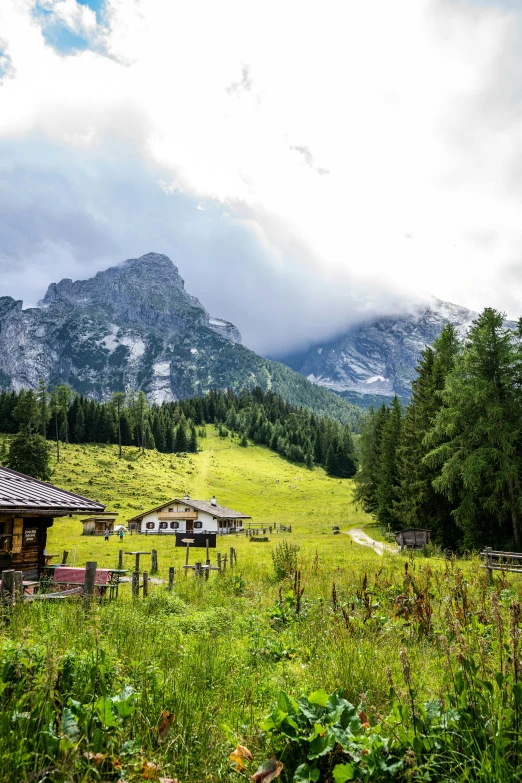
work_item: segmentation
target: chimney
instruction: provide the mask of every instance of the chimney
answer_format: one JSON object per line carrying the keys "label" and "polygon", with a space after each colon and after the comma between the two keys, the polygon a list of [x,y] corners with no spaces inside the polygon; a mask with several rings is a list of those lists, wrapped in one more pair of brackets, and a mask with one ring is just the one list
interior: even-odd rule
{"label": "chimney", "polygon": [[190,500],[190,496],[187,494],[185,494],[184,499],[185,501],[189,501]]}
{"label": "chimney", "polygon": [[210,502],[212,506],[217,506],[217,501],[215,495],[213,495]]}

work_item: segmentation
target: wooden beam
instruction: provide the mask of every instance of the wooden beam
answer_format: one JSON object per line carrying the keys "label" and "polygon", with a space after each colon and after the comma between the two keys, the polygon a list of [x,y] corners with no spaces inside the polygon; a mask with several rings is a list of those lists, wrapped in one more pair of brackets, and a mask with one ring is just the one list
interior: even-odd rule
{"label": "wooden beam", "polygon": [[23,540],[23,518],[19,517],[14,517],[13,527],[12,552],[14,554],[19,554],[22,552]]}

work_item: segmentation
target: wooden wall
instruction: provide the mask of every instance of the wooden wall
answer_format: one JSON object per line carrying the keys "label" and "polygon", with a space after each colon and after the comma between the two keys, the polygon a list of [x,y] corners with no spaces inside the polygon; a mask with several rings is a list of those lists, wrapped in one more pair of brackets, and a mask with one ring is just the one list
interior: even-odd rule
{"label": "wooden wall", "polygon": [[12,538],[7,548],[11,555],[11,563],[6,562],[5,551],[0,562],[0,571],[9,568],[23,571],[24,579],[38,579],[41,570],[44,565],[44,551],[46,547],[47,530],[53,523],[52,519],[45,517],[26,517],[2,518],[2,522],[11,521]]}

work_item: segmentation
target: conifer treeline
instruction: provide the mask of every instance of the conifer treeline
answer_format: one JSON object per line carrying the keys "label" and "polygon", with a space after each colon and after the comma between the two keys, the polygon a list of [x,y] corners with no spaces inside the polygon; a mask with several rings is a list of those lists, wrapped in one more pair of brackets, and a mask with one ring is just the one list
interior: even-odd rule
{"label": "conifer treeline", "polygon": [[198,428],[203,435],[202,425],[209,423],[218,425],[220,436],[227,437],[230,431],[239,435],[241,445],[248,446],[248,439],[267,446],[291,461],[305,463],[309,468],[315,464],[324,465],[332,476],[349,477],[355,475],[356,467],[351,427],[315,415],[308,410],[287,404],[273,392],[264,392],[258,388],[240,393],[213,391],[202,397],[150,406],[144,393],[132,394],[115,393],[109,402],[101,403],[74,393],[64,384],[48,392],[43,383],[37,391],[0,391],[0,431],[13,434],[20,429],[20,410],[33,410],[31,430],[50,440],[56,440],[59,449],[59,442],[92,443],[115,443],[168,453],[193,452],[198,449]]}
{"label": "conifer treeline", "polygon": [[423,351],[418,367],[411,400],[404,412],[397,398],[389,406],[369,411],[362,428],[360,442],[360,468],[356,478],[356,500],[385,527],[396,530],[412,527],[431,528],[433,541],[446,548],[459,549],[487,546],[520,551],[522,544],[521,526],[522,502],[522,319],[516,332],[504,326],[504,315],[488,307],[473,323],[467,336],[461,339],[453,326],[447,325],[434,344]]}

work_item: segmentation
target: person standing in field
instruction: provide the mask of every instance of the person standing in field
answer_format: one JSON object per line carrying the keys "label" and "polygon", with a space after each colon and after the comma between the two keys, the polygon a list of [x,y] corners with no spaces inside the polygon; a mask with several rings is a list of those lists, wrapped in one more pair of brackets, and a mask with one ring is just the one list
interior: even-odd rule
{"label": "person standing in field", "polygon": [[107,528],[105,531],[105,536],[104,534],[105,541],[108,541],[109,539],[109,532]]}
{"label": "person standing in field", "polygon": [[124,529],[120,528],[119,533],[119,538],[121,542],[123,539],[123,530]]}

